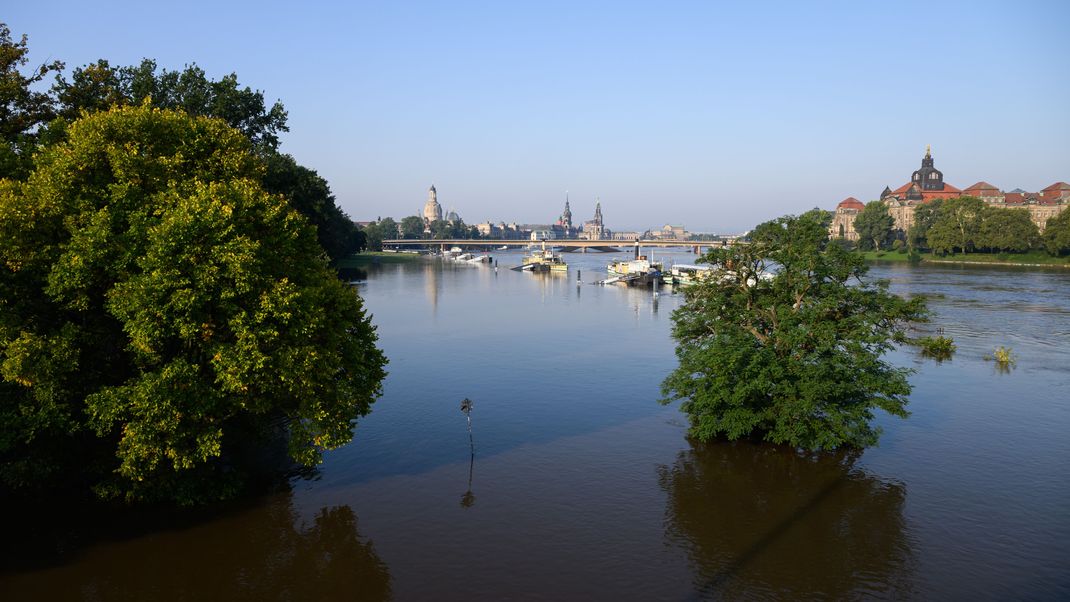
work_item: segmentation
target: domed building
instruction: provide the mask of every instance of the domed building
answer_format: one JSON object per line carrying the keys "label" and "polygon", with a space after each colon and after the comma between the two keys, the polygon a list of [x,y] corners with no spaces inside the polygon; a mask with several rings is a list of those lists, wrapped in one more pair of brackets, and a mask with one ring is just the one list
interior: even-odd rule
{"label": "domed building", "polygon": [[853,226],[854,220],[860,211],[864,208],[864,203],[853,197],[849,197],[842,201],[837,205],[829,231],[830,236],[834,238],[842,238],[853,241],[857,241],[859,237]]}
{"label": "domed building", "polygon": [[[1040,231],[1044,230],[1048,220],[1070,207],[1070,184],[1057,182],[1037,193],[1032,193],[1017,189],[1004,193],[997,187],[982,180],[963,190],[945,182],[942,172],[935,168],[931,150],[927,145],[920,169],[914,170],[911,180],[894,190],[886,186],[880,197],[894,220],[893,228],[897,237],[904,237],[913,224],[917,207],[939,200],[968,196],[979,198],[990,207],[1028,210],[1031,219]],[[854,219],[864,206],[860,201],[851,197],[838,204],[829,231],[830,237],[857,241],[858,237],[853,227]]]}
{"label": "domed building", "polygon": [[426,227],[432,222],[437,221],[442,219],[442,209],[437,200],[437,191],[433,184],[428,191],[428,197],[423,210],[423,216]]}

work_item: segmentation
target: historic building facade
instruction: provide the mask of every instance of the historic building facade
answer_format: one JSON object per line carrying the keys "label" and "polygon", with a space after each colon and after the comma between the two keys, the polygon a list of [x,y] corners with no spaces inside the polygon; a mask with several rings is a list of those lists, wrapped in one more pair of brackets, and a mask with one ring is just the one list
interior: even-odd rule
{"label": "historic building facade", "polygon": [[600,201],[597,201],[593,219],[588,221],[584,222],[582,229],[583,237],[588,240],[601,240],[607,238],[607,231],[604,225],[603,218],[601,210]]}
{"label": "historic building facade", "polygon": [[[1012,209],[1026,209],[1030,214],[1032,220],[1042,232],[1048,220],[1070,206],[1070,184],[1058,181],[1037,194],[1018,190],[1005,193],[984,180],[962,190],[944,181],[942,172],[935,168],[931,150],[928,146],[920,168],[914,171],[909,181],[896,189],[885,187],[879,198],[885,203],[895,222],[893,227],[902,238],[914,223],[914,214],[917,207],[939,199],[948,199],[963,196],[975,196],[990,206]],[[830,237],[840,237],[850,240],[857,240],[858,236],[853,227],[854,219],[864,206],[860,201],[851,197],[837,205],[829,231]]]}
{"label": "historic building facade", "polygon": [[859,237],[853,226],[854,220],[858,213],[864,208],[864,204],[853,197],[848,197],[837,205],[830,228],[830,237],[837,238],[842,238],[853,241],[857,241]]}

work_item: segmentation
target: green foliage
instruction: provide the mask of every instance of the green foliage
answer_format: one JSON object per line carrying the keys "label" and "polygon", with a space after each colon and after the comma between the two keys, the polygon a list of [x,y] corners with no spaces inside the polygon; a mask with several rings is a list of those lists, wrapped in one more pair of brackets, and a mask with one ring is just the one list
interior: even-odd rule
{"label": "green foliage", "polygon": [[[250,141],[265,163],[263,186],[269,192],[281,194],[316,227],[318,241],[333,262],[363,249],[366,243],[361,232],[338,206],[327,182],[314,171],[298,164],[291,156],[278,153],[279,133],[288,131],[286,111],[279,101],[268,107],[262,91],[240,86],[234,73],[213,81],[197,65],[190,65],[181,71],[159,70],[154,61],[146,59],[136,66],[113,67],[106,59],[75,69],[69,79],[57,76],[53,89],[58,101],[58,114],[68,121],[76,119],[81,115],[120,106],[147,104],[159,108],[180,110],[194,116],[216,117],[242,132]],[[48,135],[53,139],[62,140],[64,124],[56,121]]]}
{"label": "green foliage", "polygon": [[1039,232],[1028,211],[1021,209],[1007,209],[985,205],[982,200],[971,197],[960,197],[943,201],[937,201],[918,207],[915,212],[915,223],[908,234],[908,240],[913,248],[929,248],[936,254],[983,251],[1023,253],[1036,246],[1039,241]]}
{"label": "green foliage", "polygon": [[266,173],[263,179],[263,186],[269,192],[280,194],[289,200],[291,205],[316,227],[317,239],[333,263],[363,249],[367,246],[363,233],[337,205],[327,182],[314,171],[300,165],[289,155],[268,152],[264,157]]}
{"label": "green foliage", "polygon": [[934,253],[943,254],[957,252],[968,253],[976,248],[981,234],[982,218],[986,208],[983,201],[974,197],[958,197],[944,201],[936,212],[935,218],[927,234],[928,245]]}
{"label": "green foliage", "polygon": [[423,237],[424,233],[424,219],[418,216],[409,216],[402,219],[400,226],[402,239],[419,239]]}
{"label": "green foliage", "polygon": [[181,110],[193,116],[210,116],[222,119],[246,135],[257,149],[275,150],[279,144],[278,133],[287,131],[287,112],[279,101],[268,107],[263,92],[240,86],[234,72],[218,80],[210,80],[202,69],[192,64],[181,71],[158,70],[155,61],[146,58],[137,66],[112,67],[107,60],[101,60],[73,70],[69,80],[57,75],[53,90],[58,100],[58,114],[69,122],[77,118],[84,112],[93,112],[124,105],[140,105],[147,101],[154,107]]}
{"label": "green foliage", "polygon": [[12,39],[10,30],[6,24],[0,22],[0,178],[22,179],[29,171],[31,166],[30,159],[38,138],[37,128],[55,117],[51,95],[35,89],[35,85],[43,80],[51,72],[63,70],[64,64],[59,61],[46,62],[24,75],[21,70],[28,62],[27,56],[29,52],[26,35],[22,35],[18,42]]}
{"label": "green foliage", "polygon": [[1025,252],[1037,245],[1039,240],[1039,232],[1028,211],[1024,209],[1008,209],[986,206],[981,214],[981,223],[977,247],[996,252],[1011,252],[1020,253]]}
{"label": "green foliage", "polygon": [[350,441],[354,419],[367,413],[379,393],[385,359],[375,345],[376,335],[359,297],[329,271],[308,221],[260,184],[262,163],[253,155],[247,138],[223,122],[143,106],[121,108],[88,116],[69,125],[67,141],[41,152],[26,183],[0,182],[0,424],[0,477],[13,486],[51,475],[76,474],[102,496],[193,503],[234,494],[244,477],[236,453],[246,443],[284,428],[294,460],[315,465],[322,451]]}
{"label": "green foliage", "polygon": [[996,348],[991,356],[985,356],[985,360],[995,360],[999,365],[1008,367],[1016,365],[1016,358],[1011,348],[1000,346]]}
{"label": "green foliage", "polygon": [[464,239],[479,238],[478,229],[468,226],[461,220],[451,223],[444,220],[436,220],[430,224],[431,233],[431,237],[437,239]]}
{"label": "green foliage", "polygon": [[1048,220],[1043,235],[1042,239],[1045,250],[1050,254],[1054,256],[1064,255],[1070,253],[1070,210],[1064,210]]}
{"label": "green foliage", "polygon": [[920,347],[923,354],[941,360],[949,358],[953,355],[957,348],[952,338],[941,336],[931,337],[927,336],[917,339],[914,343]]}
{"label": "green foliage", "polygon": [[909,229],[906,236],[908,246],[913,249],[929,249],[927,239],[929,230],[935,222],[938,214],[943,204],[943,199],[936,199],[915,208],[914,215],[914,223]]}
{"label": "green foliage", "polygon": [[383,230],[378,223],[372,223],[365,226],[362,230],[365,240],[366,250],[368,251],[377,252],[382,251]]}
{"label": "green foliage", "polygon": [[383,246],[381,241],[398,238],[398,224],[390,217],[386,217],[367,225],[363,230],[366,241],[366,248],[370,251],[381,251]]}
{"label": "green foliage", "polygon": [[892,249],[899,253],[906,253],[906,245],[903,240],[897,239],[892,242]]}
{"label": "green foliage", "polygon": [[854,221],[854,229],[858,233],[861,249],[875,249],[880,250],[882,245],[890,238],[892,229],[894,225],[894,218],[889,214],[887,205],[882,201],[871,201],[859,212]]}
{"label": "green foliage", "polygon": [[[875,444],[880,431],[870,425],[874,407],[904,418],[909,370],[892,367],[879,358],[896,343],[905,341],[903,323],[926,318],[924,299],[905,300],[888,292],[886,282],[865,280],[866,269],[861,256],[827,243],[827,216],[812,212],[796,217],[786,217],[761,225],[752,232],[752,244],[712,250],[702,258],[713,267],[713,276],[686,290],[686,303],[672,314],[679,366],[661,385],[666,402],[683,398],[681,409],[689,415],[692,435],[701,440],[757,436],[771,441],[814,450]],[[777,276],[767,279],[770,266],[777,266]]]}

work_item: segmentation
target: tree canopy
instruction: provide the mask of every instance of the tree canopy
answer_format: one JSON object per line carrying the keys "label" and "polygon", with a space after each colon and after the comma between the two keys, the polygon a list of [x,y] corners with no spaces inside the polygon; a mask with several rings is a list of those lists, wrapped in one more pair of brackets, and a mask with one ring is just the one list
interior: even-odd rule
{"label": "tree canopy", "polygon": [[144,106],[126,106],[85,116],[69,125],[65,141],[41,151],[26,182],[0,181],[0,479],[10,487],[75,476],[103,496],[195,502],[233,494],[244,476],[237,461],[243,441],[284,429],[292,458],[306,465],[316,464],[322,451],[350,441],[354,420],[368,412],[380,389],[385,359],[375,345],[376,335],[359,297],[327,268],[309,222],[261,184],[263,164],[253,153],[249,138],[218,120]]}
{"label": "tree canopy", "polygon": [[932,251],[940,254],[958,251],[967,253],[975,249],[980,235],[981,216],[985,208],[983,201],[973,197],[958,197],[944,201],[937,210],[935,218],[927,233],[928,244]]}
{"label": "tree canopy", "polygon": [[996,207],[986,206],[980,217],[981,222],[977,242],[978,247],[997,252],[1025,252],[1037,245],[1039,241],[1039,232],[1027,209],[1008,209]]}
{"label": "tree canopy", "polygon": [[672,314],[679,366],[663,383],[664,402],[682,398],[681,409],[689,415],[691,435],[699,439],[757,437],[810,450],[875,444],[880,430],[871,425],[875,408],[905,418],[909,370],[893,367],[880,358],[904,337],[903,324],[926,318],[924,300],[906,300],[888,292],[886,282],[868,280],[862,257],[827,242],[828,212],[812,211],[797,217],[788,216],[760,225],[751,234],[751,243],[709,251],[702,259],[712,267],[711,277],[686,290],[686,302]]}
{"label": "tree canopy", "polygon": [[[336,261],[364,248],[364,237],[338,205],[326,181],[312,170],[297,164],[291,156],[278,153],[279,134],[288,130],[286,110],[280,102],[267,103],[263,92],[240,84],[234,72],[214,81],[197,65],[188,65],[181,71],[159,69],[155,61],[146,58],[139,65],[115,66],[103,59],[75,69],[67,76],[62,71],[64,64],[58,61],[41,66],[29,75],[23,75],[18,69],[26,63],[27,43],[24,35],[19,43],[12,41],[7,27],[0,23],[0,127],[4,143],[0,149],[0,178],[23,179],[29,171],[31,155],[42,147],[63,141],[67,124],[83,115],[120,106],[139,106],[147,103],[153,107],[180,110],[194,116],[217,117],[243,133],[265,165],[263,183],[267,191],[284,195],[316,227],[318,240],[330,259]],[[35,91],[33,87],[55,71],[55,80],[49,92]]]}
{"label": "tree canopy", "polygon": [[35,90],[34,85],[43,80],[49,73],[62,71],[64,64],[60,61],[54,61],[40,65],[26,73],[21,72],[28,62],[27,55],[29,51],[26,35],[22,35],[18,42],[12,39],[10,30],[6,24],[0,22],[0,178],[22,178],[29,171],[32,152],[36,145],[38,128],[55,117],[55,112],[51,97],[48,93]]}
{"label": "tree canopy", "polygon": [[1070,253],[1070,210],[1064,210],[1057,215],[1051,218],[1047,221],[1042,240],[1045,248],[1049,253],[1056,256]]}
{"label": "tree canopy", "polygon": [[406,216],[400,223],[402,238],[407,239],[418,239],[423,237],[424,231],[424,219],[418,216]]}
{"label": "tree canopy", "polygon": [[145,58],[139,65],[114,67],[106,60],[102,60],[74,69],[69,79],[57,74],[53,90],[58,101],[58,114],[68,121],[77,119],[83,111],[91,112],[108,109],[117,105],[139,105],[148,100],[154,107],[181,110],[191,115],[218,117],[243,133],[257,149],[276,150],[279,143],[278,133],[287,131],[287,113],[280,101],[268,106],[262,91],[240,86],[236,74],[232,73],[218,80],[209,79],[203,69],[194,64],[186,66],[182,71],[158,70],[156,62]]}
{"label": "tree canopy", "polygon": [[865,249],[870,248],[880,250],[882,245],[889,239],[894,225],[894,218],[889,214],[887,205],[881,201],[870,201],[856,217],[853,225],[855,230],[858,234],[861,246]]}

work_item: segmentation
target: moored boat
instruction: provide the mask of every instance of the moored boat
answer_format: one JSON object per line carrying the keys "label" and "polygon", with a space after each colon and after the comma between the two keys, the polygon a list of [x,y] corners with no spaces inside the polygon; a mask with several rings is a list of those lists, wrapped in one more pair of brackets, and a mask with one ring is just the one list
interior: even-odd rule
{"label": "moored boat", "polygon": [[662,276],[663,264],[659,262],[653,262],[646,255],[642,255],[638,242],[636,242],[634,258],[630,260],[613,261],[606,267],[610,278],[603,283],[610,283],[623,282],[644,285],[655,284]]}
{"label": "moored boat", "polygon": [[685,286],[695,284],[709,277],[712,271],[710,266],[683,264],[672,265],[668,273],[665,274],[664,281],[669,284]]}
{"label": "moored boat", "polygon": [[567,264],[560,255],[551,249],[547,249],[544,242],[541,250],[530,251],[528,255],[523,257],[521,266],[513,269],[529,271],[539,271],[562,272],[567,271]]}

